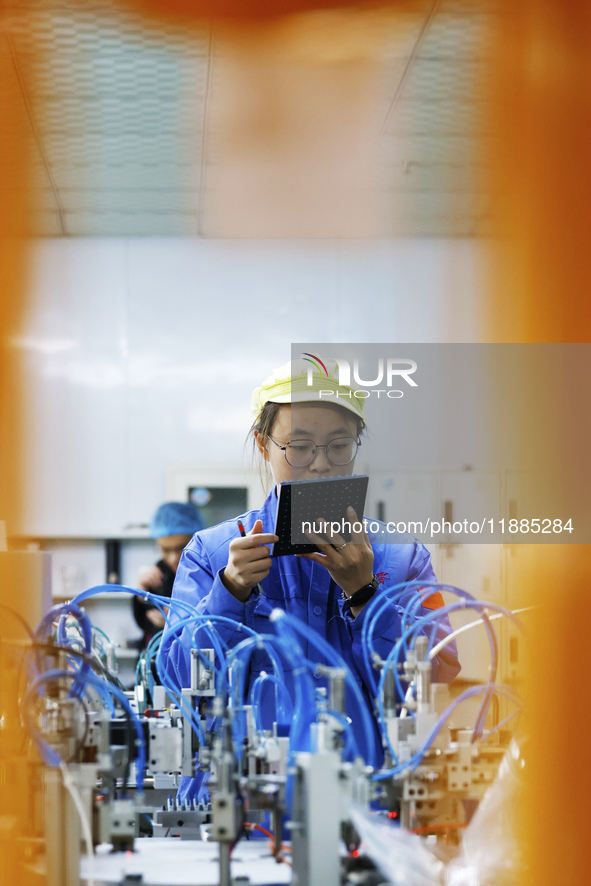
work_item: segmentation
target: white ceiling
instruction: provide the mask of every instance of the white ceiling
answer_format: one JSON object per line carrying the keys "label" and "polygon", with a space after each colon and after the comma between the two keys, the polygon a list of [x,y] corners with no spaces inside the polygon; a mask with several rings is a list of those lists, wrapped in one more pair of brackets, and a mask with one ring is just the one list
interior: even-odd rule
{"label": "white ceiling", "polygon": [[[31,0],[6,14],[0,34],[0,54],[4,54],[8,73],[0,86],[0,106],[7,101],[18,110],[30,133],[34,162],[34,183],[39,207],[34,232],[43,236],[204,235],[203,200],[212,159],[207,153],[207,134],[213,112],[208,100],[211,72],[217,57],[215,40],[209,27],[193,32],[180,28],[151,26],[131,12],[104,1]],[[484,86],[488,13],[483,0],[427,0],[394,25],[392,17],[384,19],[381,109],[384,117],[376,151],[379,198],[382,211],[383,236],[469,236],[481,232],[488,202],[480,183],[483,161],[478,140],[486,124]]]}

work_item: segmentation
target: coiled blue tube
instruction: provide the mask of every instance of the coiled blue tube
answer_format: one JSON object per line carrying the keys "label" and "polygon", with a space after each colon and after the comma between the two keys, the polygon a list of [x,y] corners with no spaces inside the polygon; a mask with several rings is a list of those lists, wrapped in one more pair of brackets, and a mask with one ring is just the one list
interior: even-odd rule
{"label": "coiled blue tube", "polygon": [[[86,685],[91,685],[101,692],[108,691],[120,702],[130,717],[136,733],[136,744],[138,751],[136,763],[136,780],[138,793],[142,795],[145,769],[145,745],[142,727],[138,717],[132,709],[126,696],[118,687],[97,677],[94,673],[90,672],[84,677]],[[44,684],[56,679],[68,679],[76,681],[80,679],[80,673],[75,673],[71,671],[57,670],[51,670],[37,677],[28,688],[23,699],[24,705],[30,694],[35,693]],[[52,766],[60,766],[61,759],[55,750],[37,734],[34,738],[48,764]]]}
{"label": "coiled blue tube", "polygon": [[[418,635],[430,622],[434,622],[444,617],[449,613],[457,610],[474,609],[481,612],[484,621],[491,650],[491,675],[496,674],[497,660],[497,650],[496,637],[485,609],[491,609],[499,611],[503,614],[513,614],[495,604],[485,604],[471,599],[449,604],[439,609],[431,611],[423,616],[419,621],[412,624],[404,630],[402,635],[394,645],[388,656],[384,665],[378,686],[378,708],[380,715],[380,726],[383,738],[385,738],[391,751],[384,723],[383,704],[383,696],[386,674],[391,666],[399,695],[404,699],[404,693],[396,666],[401,652],[407,648],[407,640],[411,640],[411,648]],[[491,696],[486,693],[476,721],[474,739],[479,737],[483,718],[483,708],[485,718]],[[485,687],[492,685],[493,681],[490,677]]]}
{"label": "coiled blue tube", "polygon": [[355,699],[361,718],[366,745],[365,759],[368,764],[375,767],[377,762],[375,750],[373,725],[369,711],[359,688],[347,664],[340,654],[320,635],[308,629],[300,620],[280,609],[275,609],[271,616],[280,634],[290,635],[297,634],[304,637],[308,643],[315,647],[326,660],[334,663],[334,666],[344,670],[346,681]]}
{"label": "coiled blue tube", "polygon": [[92,644],[92,627],[89,619],[86,613],[73,602],[59,604],[51,608],[41,621],[35,631],[35,639],[42,641],[46,640],[50,636],[53,623],[59,616],[57,635],[58,642],[63,646],[68,645],[67,638],[65,631],[65,616],[69,614],[74,616],[80,625],[84,642],[84,651],[90,655]]}
{"label": "coiled blue tube", "polygon": [[253,710],[253,715],[256,731],[262,734],[263,730],[262,722],[260,716],[260,709],[262,690],[265,683],[268,682],[273,683],[281,696],[289,701],[289,708],[288,712],[282,703],[281,710],[277,706],[277,721],[283,724],[291,722],[293,715],[293,704],[287,688],[284,682],[277,677],[263,672],[257,678],[252,686],[250,698]]}
{"label": "coiled blue tube", "polygon": [[[205,735],[196,713],[187,702],[182,695],[182,687],[173,683],[171,675],[168,674],[164,665],[162,657],[163,644],[161,641],[156,656],[156,668],[162,685],[167,691],[170,696],[175,699],[177,705],[184,716],[197,736],[201,745],[206,745],[206,740]],[[184,630],[186,623],[190,623],[192,619],[184,619],[176,623],[173,628],[169,628],[166,634],[167,639],[176,633]]]}
{"label": "coiled blue tube", "polygon": [[[35,639],[41,642],[45,642],[51,634],[54,621],[58,618],[57,637],[60,646],[67,649],[69,644],[65,629],[67,615],[72,615],[80,625],[84,646],[85,653],[90,656],[92,649],[92,625],[86,613],[75,603],[70,602],[57,605],[51,608],[41,621],[35,631]],[[80,692],[84,680],[91,671],[91,667],[88,661],[73,664],[76,677],[70,691],[73,696],[77,696]]]}
{"label": "coiled blue tube", "polygon": [[506,686],[497,684],[483,686],[471,687],[466,690],[451,703],[435,724],[422,745],[409,760],[398,764],[390,769],[375,773],[371,776],[372,780],[381,780],[399,775],[404,772],[416,769],[421,762],[426,752],[449,717],[458,706],[467,698],[490,691],[508,698],[515,703],[521,706],[523,703],[519,696]]}
{"label": "coiled blue tube", "polygon": [[[162,611],[162,608],[171,609],[188,613],[193,612],[195,609],[192,605],[182,600],[159,595],[136,588],[118,584],[101,584],[84,590],[74,597],[71,603],[78,605],[85,600],[102,593],[124,593],[133,596],[138,596],[152,603]],[[166,616],[166,612],[162,613]]]}
{"label": "coiled blue tube", "polygon": [[[253,652],[261,649],[265,651],[272,663],[275,677],[279,683],[285,684],[284,671],[281,661],[281,654],[293,668],[294,684],[295,702],[293,706],[293,720],[297,736],[299,725],[297,716],[303,717],[305,709],[301,701],[306,691],[313,697],[314,685],[302,683],[298,669],[299,662],[291,649],[278,636],[262,634],[247,638],[229,652],[227,660],[229,670],[235,666],[236,679],[233,684],[233,704],[236,714],[233,723],[237,748],[241,754],[242,741],[245,734],[245,725],[244,718],[240,713],[246,693],[245,686],[248,663]],[[287,716],[282,695],[279,692],[276,683],[276,702],[277,716],[285,722]],[[293,742],[293,734],[290,738],[290,749]]]}
{"label": "coiled blue tube", "polygon": [[[437,589],[442,586],[437,582],[417,581],[398,583],[375,595],[369,602],[365,608],[364,622],[362,627],[361,648],[368,677],[373,683],[374,695],[377,691],[378,682],[374,675],[374,668],[372,659],[376,654],[375,648],[373,644],[373,634],[383,611],[403,598],[405,594],[411,594],[414,599],[416,589],[430,587]],[[398,612],[402,615],[403,609],[397,605]],[[420,596],[416,594],[420,601]]]}

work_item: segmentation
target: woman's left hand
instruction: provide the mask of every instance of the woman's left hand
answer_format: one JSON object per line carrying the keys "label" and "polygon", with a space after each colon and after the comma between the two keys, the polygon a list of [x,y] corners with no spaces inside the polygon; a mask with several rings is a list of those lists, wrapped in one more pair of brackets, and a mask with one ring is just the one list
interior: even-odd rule
{"label": "woman's left hand", "polygon": [[352,529],[355,523],[362,525],[360,532],[351,531],[351,539],[348,543],[338,532],[333,532],[329,522],[322,518],[315,521],[315,525],[322,523],[325,527],[323,537],[311,532],[305,534],[318,547],[320,552],[298,555],[323,565],[327,569],[333,579],[341,588],[347,597],[372,581],[374,556],[372,547],[363,525],[352,507],[348,507],[346,513]]}

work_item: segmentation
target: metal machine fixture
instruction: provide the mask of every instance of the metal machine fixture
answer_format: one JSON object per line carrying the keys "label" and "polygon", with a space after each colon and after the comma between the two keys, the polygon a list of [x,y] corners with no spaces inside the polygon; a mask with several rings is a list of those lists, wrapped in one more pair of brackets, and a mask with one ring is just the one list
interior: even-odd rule
{"label": "metal machine fixture", "polygon": [[[506,747],[499,740],[503,722],[491,722],[491,699],[499,695],[519,709],[521,702],[513,690],[495,683],[497,643],[488,614],[494,610],[516,621],[512,614],[453,588],[463,607],[473,607],[482,619],[491,649],[490,680],[451,699],[449,686],[431,682],[432,660],[437,651],[432,626],[457,604],[452,602],[438,612],[418,610],[411,589],[372,600],[373,611],[395,602],[404,609],[403,634],[383,661],[372,644],[370,611],[365,619],[367,655],[375,683],[373,715],[357,707],[367,741],[361,746],[352,729],[351,704],[363,704],[354,676],[324,641],[312,642],[305,654],[301,639],[307,628],[282,611],[273,613],[274,634],[260,635],[235,622],[231,627],[245,638],[229,650],[215,620],[202,617],[189,606],[147,595],[170,609],[171,631],[191,629],[190,686],[178,686],[164,668],[156,640],[143,655],[134,691],[126,691],[93,645],[93,630],[78,600],[55,608],[41,623],[26,658],[31,677],[20,706],[29,732],[44,761],[46,806],[48,886],[78,886],[81,853],[90,860],[94,847],[108,842],[114,851],[131,850],[144,836],[219,843],[219,886],[232,884],[232,857],[236,844],[252,830],[270,830],[274,859],[290,866],[294,886],[341,886],[350,876],[351,862],[365,852],[354,820],[361,814],[434,839],[458,835],[495,777]],[[480,698],[475,724],[451,723],[462,700]],[[270,729],[262,720],[261,692],[273,692],[279,714]],[[268,664],[247,693],[245,676],[253,655],[267,656]],[[200,791],[184,801],[174,797],[183,777],[193,778]],[[290,701],[282,677],[282,666],[291,666],[299,697]],[[381,751],[372,750],[372,737],[380,737]],[[372,882],[358,872],[350,882]],[[288,702],[292,705],[291,725],[285,723]]]}

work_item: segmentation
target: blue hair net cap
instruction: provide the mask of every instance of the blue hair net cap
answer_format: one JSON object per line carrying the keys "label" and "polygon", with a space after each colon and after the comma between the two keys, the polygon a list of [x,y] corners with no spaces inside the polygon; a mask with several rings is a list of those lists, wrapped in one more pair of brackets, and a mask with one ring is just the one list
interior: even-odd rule
{"label": "blue hair net cap", "polygon": [[206,523],[199,509],[192,503],[168,502],[161,505],[154,514],[150,523],[150,536],[155,539],[173,535],[191,535],[200,530],[206,528]]}

